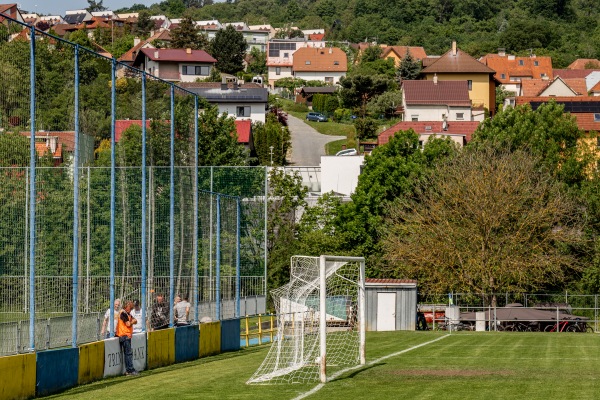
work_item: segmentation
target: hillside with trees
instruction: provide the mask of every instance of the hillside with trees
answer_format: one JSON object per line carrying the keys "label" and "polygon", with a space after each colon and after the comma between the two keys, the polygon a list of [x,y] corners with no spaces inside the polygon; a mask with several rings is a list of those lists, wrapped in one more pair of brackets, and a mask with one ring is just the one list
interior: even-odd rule
{"label": "hillside with trees", "polygon": [[[456,40],[460,48],[474,56],[496,52],[498,48],[505,48],[507,52],[522,55],[532,53],[552,56],[555,68],[564,67],[577,58],[597,58],[600,54],[600,29],[598,25],[600,10],[592,0],[509,0],[502,2],[487,0],[301,0],[229,0],[223,3],[214,3],[210,0],[168,0],[153,5],[147,9],[152,14],[165,14],[170,17],[188,16],[196,20],[218,19],[222,22],[244,21],[249,24],[270,24],[277,27],[296,26],[301,29],[325,28],[328,40],[346,40],[351,42],[374,41],[391,45],[423,46],[428,54],[443,54],[450,46],[452,40]],[[118,10],[123,12],[144,10],[145,6],[137,4],[131,7]]]}

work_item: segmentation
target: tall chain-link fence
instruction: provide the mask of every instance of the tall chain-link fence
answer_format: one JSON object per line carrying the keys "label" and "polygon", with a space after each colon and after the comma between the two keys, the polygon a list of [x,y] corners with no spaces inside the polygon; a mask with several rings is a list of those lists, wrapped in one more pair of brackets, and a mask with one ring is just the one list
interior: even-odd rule
{"label": "tall chain-link fence", "polygon": [[[139,300],[147,322],[158,294],[163,294],[170,310],[177,295],[191,302],[190,321],[235,317],[248,310],[260,311],[266,291],[266,168],[210,166],[198,143],[204,132],[197,119],[206,103],[194,94],[172,83],[90,50],[93,44],[84,32],[72,32],[66,41],[1,15],[0,20],[0,70],[4,81],[0,87],[0,355],[71,345],[99,339],[106,313],[117,300]],[[107,330],[114,332],[112,321]]]}

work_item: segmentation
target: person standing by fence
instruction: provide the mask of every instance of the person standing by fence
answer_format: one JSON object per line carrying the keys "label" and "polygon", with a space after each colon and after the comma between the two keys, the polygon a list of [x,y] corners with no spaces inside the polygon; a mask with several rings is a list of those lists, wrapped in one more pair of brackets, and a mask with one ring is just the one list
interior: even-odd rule
{"label": "person standing by fence", "polygon": [[131,342],[134,326],[137,322],[137,321],[130,313],[133,307],[133,301],[127,301],[124,308],[120,311],[116,334],[119,338],[120,345],[124,358],[126,370],[125,375],[138,375],[138,373],[133,366],[133,355]]}
{"label": "person standing by fence", "polygon": [[[103,324],[101,329],[100,336],[102,338],[110,338],[110,324],[109,326],[111,308],[110,310],[110,306],[105,313],[104,318]],[[121,305],[121,299],[114,299],[114,325],[113,329],[116,329],[117,325],[118,325],[119,313]]]}
{"label": "person standing by fence", "polygon": [[169,327],[169,316],[170,308],[168,304],[161,293],[156,296],[156,300],[152,308],[150,323],[153,330],[165,329]]}
{"label": "person standing by fence", "polygon": [[182,302],[180,296],[176,296],[176,304],[174,308],[174,314],[176,326],[185,326],[189,325],[189,318],[190,304],[185,296]]}
{"label": "person standing by fence", "polygon": [[142,311],[140,307],[140,303],[139,300],[134,300],[133,304],[133,308],[130,313],[132,317],[136,320],[136,322],[133,326],[133,333],[141,333],[142,331]]}

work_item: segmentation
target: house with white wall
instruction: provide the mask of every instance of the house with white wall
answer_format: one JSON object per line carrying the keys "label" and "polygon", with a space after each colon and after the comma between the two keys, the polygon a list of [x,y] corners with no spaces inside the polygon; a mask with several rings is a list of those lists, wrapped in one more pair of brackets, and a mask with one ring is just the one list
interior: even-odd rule
{"label": "house with white wall", "polygon": [[203,50],[181,49],[163,49],[141,48],[133,63],[133,67],[139,68],[152,75],[168,81],[185,82],[194,82],[199,79],[205,79],[209,77],[212,69],[217,60]]}
{"label": "house with white wall", "polygon": [[468,86],[467,81],[440,81],[435,79],[431,80],[406,80],[402,82],[403,116],[404,121],[466,121],[483,120],[483,115],[477,114],[475,117],[472,112],[472,103],[469,97]]}
{"label": "house with white wall", "polygon": [[294,77],[308,81],[321,81],[327,84],[334,85],[338,83],[341,77],[345,76],[347,69],[347,57],[345,52],[339,48],[335,47],[310,48],[307,47],[296,50],[292,68]]}
{"label": "house with white wall", "polygon": [[324,48],[326,44],[325,41],[308,41],[304,39],[273,39],[268,42],[267,47],[267,58],[266,63],[268,70],[268,77],[269,87],[274,88],[275,81],[285,78],[292,78],[293,74],[292,70],[294,57],[295,52],[299,49],[307,47],[314,48]]}

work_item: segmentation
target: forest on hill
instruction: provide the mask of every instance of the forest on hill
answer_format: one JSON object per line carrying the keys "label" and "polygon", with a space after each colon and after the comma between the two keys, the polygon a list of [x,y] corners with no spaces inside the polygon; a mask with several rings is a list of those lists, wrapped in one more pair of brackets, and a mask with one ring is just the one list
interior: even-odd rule
{"label": "forest on hill", "polygon": [[[555,68],[565,67],[577,58],[598,58],[600,54],[600,29],[598,25],[600,11],[595,0],[508,0],[500,2],[491,0],[240,0],[215,3],[211,0],[168,0],[155,4],[147,9],[153,14],[161,13],[173,18],[184,16],[189,16],[196,20],[217,19],[222,22],[244,21],[248,24],[270,24],[276,27],[289,25],[305,29],[325,28],[328,40],[346,40],[351,42],[376,41],[380,44],[423,46],[428,54],[440,56],[450,48],[452,40],[456,40],[460,48],[476,57],[495,52],[500,48],[517,55],[550,55]],[[129,8],[122,8],[120,12],[139,11],[147,7],[137,4]]]}

